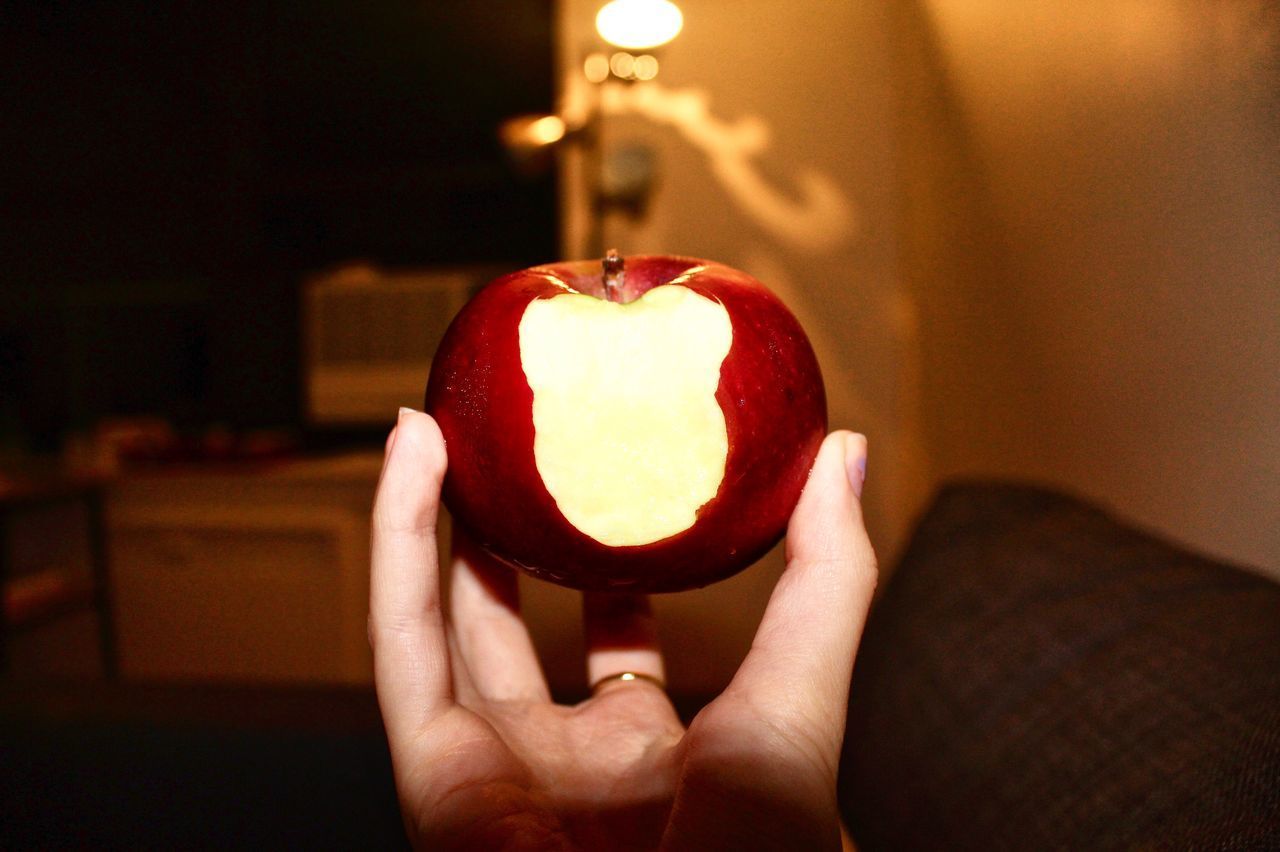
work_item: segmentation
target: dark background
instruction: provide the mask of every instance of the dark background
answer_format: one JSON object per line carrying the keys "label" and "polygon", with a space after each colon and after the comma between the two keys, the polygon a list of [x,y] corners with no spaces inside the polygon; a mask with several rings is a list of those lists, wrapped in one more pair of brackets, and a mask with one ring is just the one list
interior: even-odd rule
{"label": "dark background", "polygon": [[496,126],[508,115],[551,110],[553,98],[551,0],[476,0],[442,3],[425,0],[292,0],[47,2],[11,0],[0,9],[0,77],[4,93],[0,164],[0,447],[53,451],[68,434],[112,415],[156,414],[195,431],[210,424],[301,428],[297,289],[307,274],[353,258],[393,266],[484,264],[526,265],[554,257],[557,230],[554,177],[517,179],[495,139]]}

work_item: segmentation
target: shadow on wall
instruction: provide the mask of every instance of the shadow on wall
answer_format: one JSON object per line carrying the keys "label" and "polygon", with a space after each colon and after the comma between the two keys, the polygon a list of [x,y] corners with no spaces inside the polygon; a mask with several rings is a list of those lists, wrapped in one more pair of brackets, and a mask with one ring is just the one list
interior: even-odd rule
{"label": "shadow on wall", "polygon": [[[637,116],[657,126],[671,128],[686,143],[707,157],[707,166],[731,201],[776,241],[798,251],[819,253],[836,248],[855,237],[859,225],[857,207],[830,174],[811,164],[800,164],[794,177],[796,200],[787,189],[775,187],[762,171],[758,160],[769,148],[771,130],[765,119],[751,113],[729,121],[714,114],[710,92],[697,87],[668,87],[657,81],[636,85],[607,80],[600,88],[600,108],[604,117]],[[593,96],[587,78],[574,74],[567,77],[562,110],[569,124],[584,124]]]}

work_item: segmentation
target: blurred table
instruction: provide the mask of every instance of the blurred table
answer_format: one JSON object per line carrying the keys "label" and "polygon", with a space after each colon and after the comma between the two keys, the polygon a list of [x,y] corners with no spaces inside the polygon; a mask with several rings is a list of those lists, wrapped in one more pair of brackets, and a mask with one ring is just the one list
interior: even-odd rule
{"label": "blurred table", "polygon": [[278,683],[368,684],[372,678],[367,633],[370,511],[383,454],[370,451],[256,462],[174,464],[125,472],[112,486],[107,506],[122,676],[127,679]]}
{"label": "blurred table", "polygon": [[[31,630],[80,609],[91,608],[97,616],[99,648],[104,672],[109,679],[117,673],[117,647],[111,595],[111,583],[104,506],[110,477],[90,470],[69,470],[54,462],[34,462],[0,470],[0,587],[3,591],[3,606],[0,610],[0,672],[7,671],[9,639],[21,631]],[[14,557],[14,532],[26,514],[63,503],[82,508],[89,565],[42,564],[37,566],[18,566]]]}

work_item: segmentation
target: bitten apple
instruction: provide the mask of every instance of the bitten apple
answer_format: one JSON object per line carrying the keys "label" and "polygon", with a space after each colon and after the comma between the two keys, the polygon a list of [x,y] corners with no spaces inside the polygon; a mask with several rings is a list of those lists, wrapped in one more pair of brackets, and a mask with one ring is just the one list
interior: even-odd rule
{"label": "bitten apple", "polygon": [[826,401],[816,357],[798,322],[777,297],[747,274],[713,262],[679,257],[648,256],[621,258],[612,252],[605,260],[547,264],[507,275],[486,286],[454,319],[434,358],[424,406],[441,427],[449,457],[443,497],[456,522],[497,559],[533,575],[580,590],[667,592],[705,586],[744,569],[780,540],[826,431]]}

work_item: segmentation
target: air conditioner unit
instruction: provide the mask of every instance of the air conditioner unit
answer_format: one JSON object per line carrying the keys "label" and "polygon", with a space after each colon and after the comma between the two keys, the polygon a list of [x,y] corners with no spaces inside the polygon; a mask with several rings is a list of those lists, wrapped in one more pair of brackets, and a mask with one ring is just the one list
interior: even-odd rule
{"label": "air conditioner unit", "polygon": [[450,321],[478,286],[488,280],[483,270],[383,270],[361,265],[345,267],[307,281],[303,289],[304,374],[308,422],[320,426],[350,426],[386,424],[392,421],[399,406],[421,408],[432,357]]}

